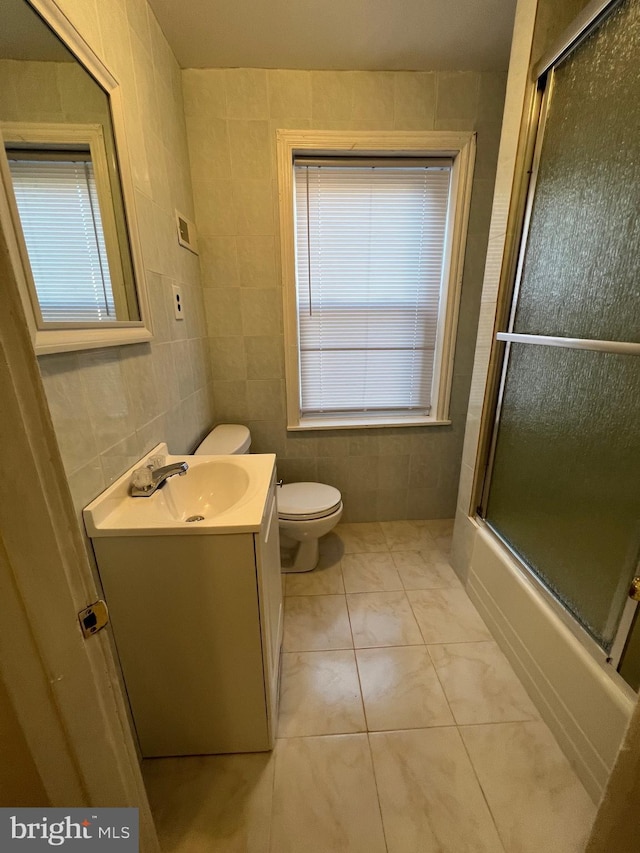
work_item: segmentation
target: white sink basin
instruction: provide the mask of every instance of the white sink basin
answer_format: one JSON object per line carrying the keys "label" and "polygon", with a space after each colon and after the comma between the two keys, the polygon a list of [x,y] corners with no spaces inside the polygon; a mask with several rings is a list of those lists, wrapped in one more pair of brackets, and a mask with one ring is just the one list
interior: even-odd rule
{"label": "white sink basin", "polygon": [[[89,536],[157,535],[204,534],[258,531],[260,527],[267,493],[271,482],[275,459],[274,454],[261,454],[234,456],[168,456],[165,444],[156,447],[83,510],[85,525]],[[166,464],[185,460],[190,468],[184,476],[171,476],[151,497],[132,497],[128,491],[133,470],[145,464],[147,458],[159,454],[166,455]]]}
{"label": "white sink basin", "polygon": [[[187,458],[190,467],[186,475],[171,477],[159,491],[169,514],[177,520],[184,521],[195,516],[201,516],[204,521],[229,510],[245,498],[251,486],[251,478],[246,469],[232,461],[211,460],[194,466]],[[139,499],[151,502],[153,497]]]}

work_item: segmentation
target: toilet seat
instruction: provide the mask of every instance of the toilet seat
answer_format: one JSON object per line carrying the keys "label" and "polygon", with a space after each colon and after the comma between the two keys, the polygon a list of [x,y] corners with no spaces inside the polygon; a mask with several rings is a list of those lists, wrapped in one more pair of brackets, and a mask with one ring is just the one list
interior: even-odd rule
{"label": "toilet seat", "polygon": [[324,484],[309,482],[285,484],[277,490],[278,512],[279,518],[283,520],[310,520],[323,518],[333,513],[340,508],[342,500],[340,490]]}

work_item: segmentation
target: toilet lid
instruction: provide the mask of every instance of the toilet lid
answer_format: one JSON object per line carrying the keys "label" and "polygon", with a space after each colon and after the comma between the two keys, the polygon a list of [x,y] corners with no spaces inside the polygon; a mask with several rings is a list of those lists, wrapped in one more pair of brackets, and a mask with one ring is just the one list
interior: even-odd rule
{"label": "toilet lid", "polygon": [[321,518],[337,510],[341,502],[341,494],[339,490],[329,485],[310,482],[303,482],[284,485],[277,489],[278,513],[280,518],[287,520],[299,518],[310,519]]}

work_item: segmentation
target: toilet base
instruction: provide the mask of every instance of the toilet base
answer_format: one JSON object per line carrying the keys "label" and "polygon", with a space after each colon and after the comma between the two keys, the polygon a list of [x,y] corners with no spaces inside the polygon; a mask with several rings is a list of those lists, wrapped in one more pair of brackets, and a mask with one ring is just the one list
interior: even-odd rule
{"label": "toilet base", "polygon": [[283,573],[308,572],[316,568],[319,562],[319,539],[331,531],[340,520],[344,508],[341,501],[338,508],[329,515],[314,519],[279,519],[279,532],[281,556],[281,569]]}
{"label": "toilet base", "polygon": [[291,573],[312,571],[318,565],[319,559],[319,540],[315,538],[298,542],[291,540],[293,543],[293,548],[282,547],[282,556],[281,569],[282,573]]}

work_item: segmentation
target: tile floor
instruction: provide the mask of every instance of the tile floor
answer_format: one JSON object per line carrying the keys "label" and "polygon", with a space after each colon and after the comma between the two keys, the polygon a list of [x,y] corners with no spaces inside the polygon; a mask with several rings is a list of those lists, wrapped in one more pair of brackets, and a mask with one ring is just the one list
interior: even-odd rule
{"label": "tile floor", "polygon": [[343,524],[321,542],[321,563],[313,573],[285,576],[285,618],[278,740],[274,753],[146,760],[144,774],[164,853],[451,853],[578,853],[582,851],[595,808],[448,564],[451,522],[444,521]]}

